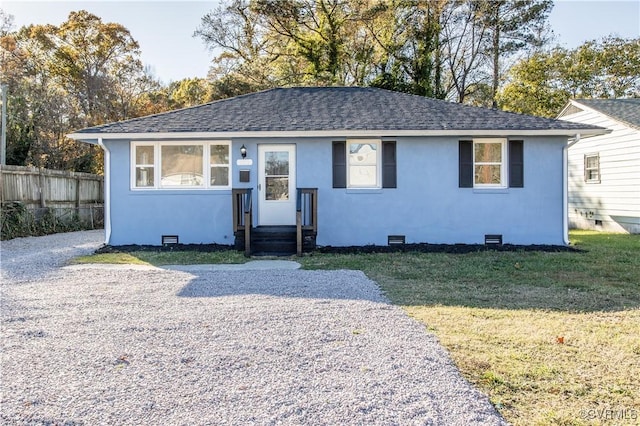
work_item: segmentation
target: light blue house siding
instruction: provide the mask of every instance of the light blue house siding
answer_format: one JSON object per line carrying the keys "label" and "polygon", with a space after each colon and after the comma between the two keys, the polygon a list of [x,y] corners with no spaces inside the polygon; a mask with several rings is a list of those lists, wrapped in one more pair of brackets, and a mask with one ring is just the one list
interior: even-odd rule
{"label": "light blue house siding", "polygon": [[[318,245],[344,246],[373,244],[386,246],[388,235],[405,235],[407,243],[484,243],[484,234],[503,234],[504,243],[521,244],[564,244],[563,205],[563,148],[566,144],[567,137],[518,137],[524,144],[524,188],[478,189],[458,187],[458,141],[465,138],[441,137],[417,137],[381,138],[397,141],[397,189],[336,189],[332,187],[332,141],[341,138],[232,138],[232,188],[256,188],[258,173],[258,144],[296,144],[297,186],[318,188]],[[111,245],[140,244],[160,245],[162,235],[178,235],[181,243],[206,243],[233,244],[231,190],[131,190],[131,148],[128,140],[106,140],[104,144],[110,153],[110,189]],[[251,182],[239,183],[239,168],[236,164],[242,144],[248,149],[247,159],[253,159],[253,165],[241,168],[251,170]],[[257,223],[257,200],[254,198],[254,223]]]}

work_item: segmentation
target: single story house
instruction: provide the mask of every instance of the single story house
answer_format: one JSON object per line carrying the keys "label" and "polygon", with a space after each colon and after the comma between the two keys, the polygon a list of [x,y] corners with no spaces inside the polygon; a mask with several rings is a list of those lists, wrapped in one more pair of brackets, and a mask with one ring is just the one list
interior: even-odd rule
{"label": "single story house", "polygon": [[[475,107],[375,88],[351,87],[296,87],[271,89],[188,108],[79,130],[69,137],[103,147],[105,154],[106,242],[110,245],[180,243],[244,244],[247,252],[256,251],[257,238],[270,239],[259,230],[302,229],[303,242],[325,246],[380,245],[409,242],[484,244],[489,241],[517,244],[567,244],[565,152],[569,139],[604,133],[605,128]],[[271,238],[285,238],[275,232]]]}
{"label": "single story house", "polygon": [[568,149],[569,191],[568,207],[570,226],[574,228],[603,230],[619,232],[640,233],[640,99],[583,99],[571,100],[562,111],[558,118],[581,124],[605,127],[612,131],[607,134],[583,138]]}

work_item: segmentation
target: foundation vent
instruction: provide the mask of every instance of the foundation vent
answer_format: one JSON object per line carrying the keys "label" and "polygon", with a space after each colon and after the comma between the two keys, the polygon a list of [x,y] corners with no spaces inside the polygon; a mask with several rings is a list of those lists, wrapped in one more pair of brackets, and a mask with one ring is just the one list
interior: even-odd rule
{"label": "foundation vent", "polygon": [[503,236],[500,234],[485,234],[484,239],[485,245],[490,246],[501,246],[503,243]]}
{"label": "foundation vent", "polygon": [[389,235],[388,238],[388,245],[391,246],[404,245],[406,239],[404,235]]}
{"label": "foundation vent", "polygon": [[179,244],[179,236],[177,235],[163,235],[162,238],[162,244],[163,246],[170,245],[174,245]]}

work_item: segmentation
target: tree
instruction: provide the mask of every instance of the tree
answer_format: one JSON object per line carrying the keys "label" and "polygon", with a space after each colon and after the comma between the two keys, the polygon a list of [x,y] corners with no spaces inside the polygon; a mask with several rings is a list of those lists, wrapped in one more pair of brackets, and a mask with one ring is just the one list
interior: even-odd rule
{"label": "tree", "polygon": [[478,0],[478,12],[482,17],[482,22],[490,39],[485,52],[491,59],[492,79],[491,102],[493,107],[497,108],[497,94],[499,87],[501,72],[501,64],[500,60],[524,49],[541,47],[546,40],[540,36],[545,34],[544,28],[549,14],[553,6],[552,0]]}
{"label": "tree", "polygon": [[442,33],[441,38],[442,53],[445,76],[443,83],[443,89],[447,98],[455,100],[460,103],[464,103],[469,96],[480,94],[484,97],[486,91],[479,88],[486,88],[490,78],[487,68],[488,63],[485,53],[487,42],[487,28],[482,23],[481,4],[474,0],[449,1],[445,6],[441,20]]}
{"label": "tree", "polygon": [[2,70],[9,82],[8,125],[8,151],[16,153],[12,161],[24,164],[81,171],[98,171],[102,169],[101,152],[93,147],[69,140],[64,136],[74,129],[137,116],[141,106],[139,101],[144,93],[157,88],[158,84],[147,74],[141,64],[139,47],[127,29],[118,24],[103,23],[101,19],[85,11],[71,13],[63,25],[33,25],[24,27],[15,32],[3,30],[0,46],[2,50]]}
{"label": "tree", "polygon": [[570,98],[601,98],[636,97],[640,96],[640,39],[623,39],[615,37],[607,37],[600,41],[590,41],[575,49],[569,50],[558,47],[548,52],[540,52],[520,61],[511,68],[508,77],[508,82],[498,94],[498,101],[504,109],[512,111],[550,117],[555,117]]}

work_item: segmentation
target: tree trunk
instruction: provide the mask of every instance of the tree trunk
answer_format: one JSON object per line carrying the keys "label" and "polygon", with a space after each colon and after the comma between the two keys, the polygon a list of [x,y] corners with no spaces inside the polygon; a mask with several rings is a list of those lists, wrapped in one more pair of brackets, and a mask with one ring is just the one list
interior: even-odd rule
{"label": "tree trunk", "polygon": [[492,108],[497,109],[497,95],[499,79],[499,65],[500,43],[500,6],[498,3],[494,8],[493,37],[492,49],[493,57],[493,78],[491,95],[492,101]]}

